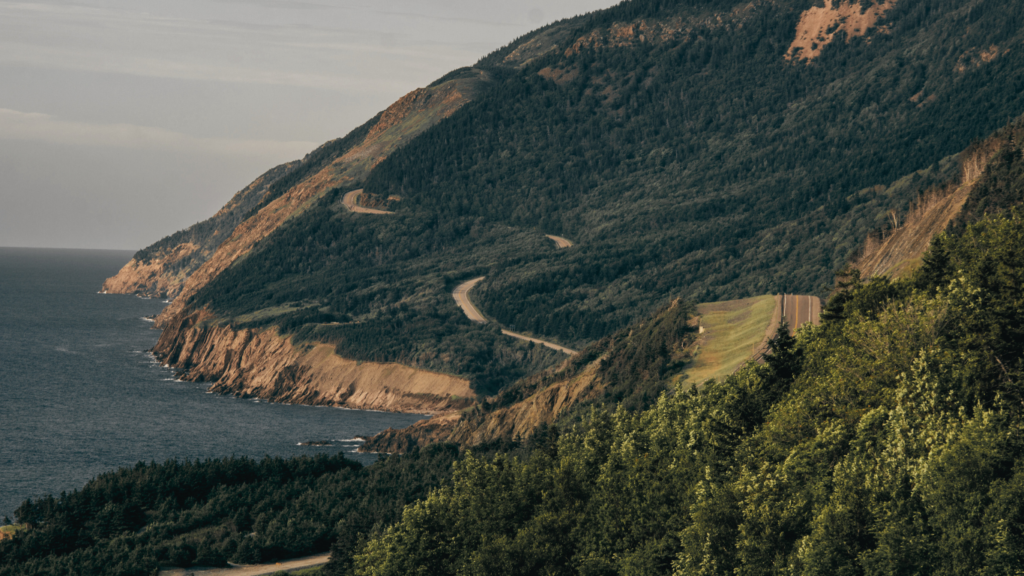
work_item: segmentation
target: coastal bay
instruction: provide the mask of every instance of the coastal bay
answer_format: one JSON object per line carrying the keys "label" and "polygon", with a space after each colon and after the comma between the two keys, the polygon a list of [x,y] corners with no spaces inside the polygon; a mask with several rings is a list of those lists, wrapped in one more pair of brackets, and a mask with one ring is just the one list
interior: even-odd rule
{"label": "coastal bay", "polygon": [[[262,457],[345,452],[365,464],[373,461],[377,455],[353,453],[360,443],[355,436],[368,436],[390,427],[404,427],[422,418],[418,415],[277,404],[206,393],[209,384],[176,381],[174,371],[161,365],[148,352],[160,335],[148,318],[158,314],[166,304],[162,300],[96,293],[98,288],[132,253],[120,251],[0,248],[0,466],[5,480],[0,490],[0,516],[9,515],[26,498],[73,490],[101,472],[137,463],[170,459],[201,459],[234,456]],[[326,446],[299,446],[310,441],[331,441]]]}

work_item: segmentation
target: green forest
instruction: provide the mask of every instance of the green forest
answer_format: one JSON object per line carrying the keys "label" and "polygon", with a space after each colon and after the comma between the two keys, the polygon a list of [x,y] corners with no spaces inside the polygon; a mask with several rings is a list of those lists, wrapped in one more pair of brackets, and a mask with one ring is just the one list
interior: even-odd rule
{"label": "green forest", "polygon": [[656,405],[644,411],[594,410],[578,425],[567,427],[524,457],[467,455],[456,464],[452,481],[404,511],[401,521],[368,542],[355,558],[353,575],[415,574],[1014,574],[1024,562],[1024,389],[1021,385],[1024,331],[1024,213],[1016,211],[969,227],[961,237],[941,237],[914,278],[896,281],[881,278],[855,283],[829,302],[826,321],[819,327],[801,329],[795,339],[782,332],[765,364],[751,364],[726,380],[662,395]]}
{"label": "green forest", "polygon": [[439,445],[399,458],[386,458],[366,468],[342,455],[258,460],[235,458],[197,462],[144,463],[98,476],[79,491],[23,503],[15,512],[16,522],[32,527],[13,540],[0,540],[0,574],[52,576],[57,574],[147,576],[163,567],[226,566],[228,562],[251,564],[304,556],[333,549],[341,556],[350,555],[366,534],[397,521],[404,505],[426,496],[429,490],[448,478],[459,448]]}
{"label": "green forest", "polygon": [[[678,16],[689,28],[663,41],[638,41],[622,47],[584,47],[574,55],[558,50],[516,67],[504,61],[511,49],[535,37],[528,36],[476,64],[490,77],[471,102],[379,163],[361,184],[325,194],[314,207],[288,222],[194,297],[191,307],[207,307],[237,326],[277,326],[300,338],[333,343],[344,358],[393,361],[469,377],[480,392],[492,393],[521,375],[551,365],[558,357],[535,358],[465,319],[449,295],[456,283],[485,274],[472,296],[482,312],[505,326],[578,348],[642,319],[677,297],[702,302],[779,292],[827,294],[834,274],[868,233],[883,225],[890,209],[904,209],[923,189],[952,177],[954,155],[1024,111],[1024,52],[1011,49],[990,62],[960,70],[964,55],[985,47],[1021,42],[1024,6],[1009,1],[942,2],[903,0],[888,13],[888,32],[834,42],[810,64],[784,59],[805,2],[774,3],[770,9],[731,12],[721,23],[700,18],[723,3],[629,2],[611,10],[559,23],[537,34],[561,34],[563,44],[625,18],[671,23]],[[344,191],[363,186],[371,203],[399,195],[391,216],[351,215],[339,203]],[[544,234],[562,234],[577,245],[557,250]]]}

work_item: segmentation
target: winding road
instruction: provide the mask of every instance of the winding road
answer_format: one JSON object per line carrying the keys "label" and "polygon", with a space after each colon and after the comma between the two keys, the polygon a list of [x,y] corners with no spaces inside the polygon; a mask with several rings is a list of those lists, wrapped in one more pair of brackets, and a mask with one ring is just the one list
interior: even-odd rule
{"label": "winding road", "polygon": [[[480,323],[487,323],[488,321],[469,299],[469,291],[486,277],[481,276],[462,283],[455,288],[452,294],[457,303],[462,309],[468,318],[472,321]],[[510,331],[502,328],[502,334],[515,338],[536,343],[569,355],[575,355],[577,351],[546,341]]]}
{"label": "winding road", "polygon": [[[469,298],[468,292],[485,278],[481,276],[462,283],[455,288],[452,294],[457,303],[471,321],[483,324],[489,322],[475,306]],[[354,213],[375,214],[382,215],[393,214],[393,212],[363,207],[358,204],[359,197],[363,192],[363,188],[346,193],[343,199],[343,205],[350,211]],[[577,351],[546,341],[510,331],[502,328],[502,334],[515,338],[535,343],[571,355],[576,354]],[[545,235],[554,242],[559,250],[574,246],[571,241],[563,237],[552,235]]]}
{"label": "winding road", "polygon": [[353,213],[376,214],[381,215],[390,214],[394,214],[394,212],[363,207],[357,204],[359,196],[363,194],[363,189],[359,189],[347,192],[343,198],[343,203],[346,208]]}
{"label": "winding road", "polygon": [[185,576],[191,574],[198,576],[257,576],[270,575],[280,571],[292,571],[317,566],[325,565],[329,559],[329,553],[286,561],[274,564],[246,565],[227,568],[212,568],[208,569],[192,568],[183,569],[183,568],[160,570],[160,576]]}
{"label": "winding road", "polygon": [[486,277],[481,276],[458,285],[453,292],[453,296],[468,318],[472,321],[480,323],[485,323],[488,321],[473,304],[468,297],[468,292]]}

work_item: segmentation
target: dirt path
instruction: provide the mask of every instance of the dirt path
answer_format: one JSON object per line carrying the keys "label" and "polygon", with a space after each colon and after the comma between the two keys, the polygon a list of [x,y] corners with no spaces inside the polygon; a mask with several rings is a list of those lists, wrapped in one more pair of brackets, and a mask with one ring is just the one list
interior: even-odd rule
{"label": "dirt path", "polygon": [[486,277],[478,277],[463,283],[456,287],[453,292],[453,296],[468,318],[472,321],[480,323],[485,323],[488,321],[472,303],[467,295],[469,291]]}
{"label": "dirt path", "polygon": [[159,576],[186,576],[192,574],[196,576],[260,576],[273,574],[279,571],[292,571],[326,564],[329,558],[329,554],[316,555],[278,563],[224,568],[196,568],[161,570]]}
{"label": "dirt path", "polygon": [[560,236],[550,235],[545,236],[555,242],[558,249],[562,249],[572,247],[573,243],[569,240]]}
{"label": "dirt path", "polygon": [[504,329],[502,329],[502,334],[515,338],[528,341],[545,346],[552,349],[562,352],[569,355],[573,355],[577,353],[577,351],[546,341],[530,337]]}
{"label": "dirt path", "polygon": [[[452,293],[455,300],[470,320],[479,323],[487,323],[488,321],[473,304],[469,298],[469,291],[486,277],[478,277],[458,285]],[[502,329],[502,334],[515,338],[539,344],[564,353],[570,355],[576,354],[576,351],[544,340],[534,338],[507,330]]]}
{"label": "dirt path", "polygon": [[380,215],[387,214],[394,214],[394,212],[374,209],[363,207],[357,204],[359,196],[363,193],[363,189],[358,189],[345,194],[343,201],[344,206],[350,211],[354,213],[376,214]]}

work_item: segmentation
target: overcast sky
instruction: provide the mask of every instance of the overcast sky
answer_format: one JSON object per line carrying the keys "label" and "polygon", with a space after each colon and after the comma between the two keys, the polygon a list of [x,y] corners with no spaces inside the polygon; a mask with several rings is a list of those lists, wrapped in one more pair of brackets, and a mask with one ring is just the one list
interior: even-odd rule
{"label": "overcast sky", "polygon": [[364,0],[111,0],[0,2],[0,246],[138,249],[209,216],[258,175],[281,162],[300,158],[319,144],[347,133],[406,93],[478,58],[544,23],[614,5],[616,0]]}

